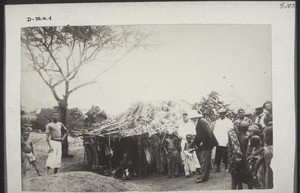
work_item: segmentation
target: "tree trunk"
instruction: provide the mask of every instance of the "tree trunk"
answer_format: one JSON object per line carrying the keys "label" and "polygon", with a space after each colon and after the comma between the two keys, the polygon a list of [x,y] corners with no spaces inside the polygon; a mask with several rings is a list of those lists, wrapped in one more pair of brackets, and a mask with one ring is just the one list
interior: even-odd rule
{"label": "tree trunk", "polygon": [[[66,123],[67,109],[68,104],[67,102],[63,100],[64,101],[60,101],[58,104],[61,118],[60,120],[66,127]],[[62,156],[64,157],[68,156],[68,136],[66,136],[66,137],[62,143]],[[62,135],[62,137],[65,133],[65,132],[63,129],[61,133]]]}

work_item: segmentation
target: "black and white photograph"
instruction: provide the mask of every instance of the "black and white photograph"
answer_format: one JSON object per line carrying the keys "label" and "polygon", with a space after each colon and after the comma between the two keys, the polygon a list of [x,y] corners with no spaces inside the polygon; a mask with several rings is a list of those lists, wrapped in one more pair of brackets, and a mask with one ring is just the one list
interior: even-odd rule
{"label": "black and white photograph", "polygon": [[[19,56],[19,102],[18,127],[14,128],[15,138],[20,147],[15,154],[19,156],[14,163],[18,166],[21,191],[38,192],[132,192],[246,190],[251,189],[257,191],[270,190],[281,185],[274,178],[280,176],[278,163],[272,161],[284,157],[284,152],[278,153],[277,147],[284,143],[273,131],[277,132],[287,128],[277,128],[282,119],[292,122],[295,118],[288,115],[279,115],[275,100],[279,100],[278,93],[274,96],[274,85],[279,83],[280,77],[273,76],[278,64],[274,58],[274,29],[271,24],[265,23],[250,24],[246,23],[196,23],[106,24],[77,24],[68,23],[56,25],[50,23],[55,17],[50,15],[46,17],[28,17],[26,22],[45,20],[51,24],[22,26],[19,31],[19,45],[15,46]],[[273,155],[273,136],[275,146]]]}
{"label": "black and white photograph", "polygon": [[22,167],[23,184],[24,190],[45,191],[113,191],[132,190],[155,191],[181,190],[216,189],[265,189],[273,187],[273,174],[271,162],[273,156],[271,74],[271,29],[269,25],[152,25],[150,26],[63,26],[23,28],[21,33],[22,53],[21,93]]}

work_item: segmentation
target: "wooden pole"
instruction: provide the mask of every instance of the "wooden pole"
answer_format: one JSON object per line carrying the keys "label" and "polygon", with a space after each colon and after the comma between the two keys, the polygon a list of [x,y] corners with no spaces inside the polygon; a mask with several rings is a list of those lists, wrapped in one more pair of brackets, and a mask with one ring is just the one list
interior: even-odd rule
{"label": "wooden pole", "polygon": [[111,156],[110,152],[111,153],[111,141],[109,136],[108,141],[108,146],[110,153],[109,151],[109,165],[111,171],[112,169]]}
{"label": "wooden pole", "polygon": [[88,147],[89,146],[86,146],[87,154],[87,164],[89,164],[89,160],[92,162],[93,161],[91,153]]}
{"label": "wooden pole", "polygon": [[139,178],[141,176],[142,162],[142,147],[141,138],[142,137],[138,136],[138,172]]}
{"label": "wooden pole", "polygon": [[95,165],[99,166],[98,165],[98,151],[96,138],[95,136]]}
{"label": "wooden pole", "polygon": [[87,149],[86,151],[86,145],[84,140],[84,164],[86,167],[87,164],[86,157],[87,151],[86,153]]}

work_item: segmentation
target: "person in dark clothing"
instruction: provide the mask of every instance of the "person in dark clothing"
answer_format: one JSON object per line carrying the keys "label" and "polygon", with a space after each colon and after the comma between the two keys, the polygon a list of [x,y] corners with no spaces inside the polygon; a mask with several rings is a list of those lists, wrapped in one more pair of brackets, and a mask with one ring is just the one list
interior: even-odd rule
{"label": "person in dark clothing", "polygon": [[246,154],[249,141],[249,136],[248,132],[249,122],[247,121],[242,121],[239,125],[228,131],[229,142],[228,143],[228,151],[229,167],[229,171],[231,174],[232,178],[231,189],[243,189],[242,183],[245,183],[249,185],[249,180],[253,178],[252,177],[247,167],[246,158]]}
{"label": "person in dark clothing", "polygon": [[218,142],[210,127],[210,124],[199,114],[200,116],[193,117],[197,119],[196,134],[194,141],[194,143],[198,148],[196,152],[201,166],[202,172],[197,178],[196,182],[198,183],[207,181],[209,178],[209,174],[211,166],[211,156],[213,147],[218,146]]}

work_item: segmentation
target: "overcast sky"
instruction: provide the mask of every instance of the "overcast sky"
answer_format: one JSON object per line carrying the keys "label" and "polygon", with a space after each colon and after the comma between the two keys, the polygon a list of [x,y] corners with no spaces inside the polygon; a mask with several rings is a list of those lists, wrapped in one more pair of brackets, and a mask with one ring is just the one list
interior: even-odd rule
{"label": "overcast sky", "polygon": [[[151,38],[155,41],[156,46],[147,50],[137,50],[124,58],[100,78],[98,85],[90,85],[74,92],[69,99],[69,107],[78,107],[82,109],[87,109],[94,105],[98,105],[110,114],[117,114],[127,109],[134,101],[173,100],[183,99],[191,103],[197,102],[212,90],[217,91],[229,101],[239,99],[241,104],[249,105],[254,108],[262,105],[264,101],[272,99],[271,86],[271,25],[154,25],[150,28],[156,32]],[[22,71],[21,88],[21,102],[25,109],[32,109],[57,105],[52,93],[35,72]],[[91,67],[85,68],[76,81],[76,83],[80,83],[99,73],[100,69],[91,63]],[[28,65],[28,59],[22,54],[22,69]],[[99,58],[94,63],[100,62]]]}

